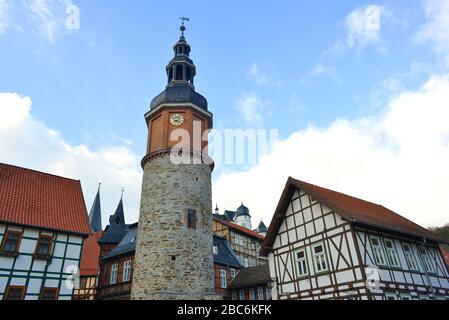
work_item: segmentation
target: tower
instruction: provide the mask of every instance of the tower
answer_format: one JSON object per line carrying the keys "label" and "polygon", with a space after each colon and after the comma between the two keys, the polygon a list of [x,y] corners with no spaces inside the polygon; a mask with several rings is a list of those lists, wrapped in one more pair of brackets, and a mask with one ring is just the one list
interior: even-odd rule
{"label": "tower", "polygon": [[145,116],[148,129],[148,139],[146,155],[142,160],[143,178],[140,212],[132,293],[132,299],[213,299],[218,297],[214,294],[213,269],[213,254],[211,182],[213,163],[207,155],[207,131],[212,128],[212,115],[208,110],[207,100],[195,91],[194,82],[196,68],[189,56],[191,49],[184,36],[184,18],[180,38],[174,47],[174,57],[166,67],[168,82],[165,90],[153,99]]}
{"label": "tower", "polygon": [[240,225],[251,230],[252,230],[251,216],[250,215],[249,210],[245,205],[244,207],[243,202],[240,207],[236,210],[235,222]]}
{"label": "tower", "polygon": [[100,194],[100,190],[101,184],[99,184],[98,190],[96,195],[91,209],[89,215],[89,220],[92,230],[94,233],[102,230],[101,213]]}

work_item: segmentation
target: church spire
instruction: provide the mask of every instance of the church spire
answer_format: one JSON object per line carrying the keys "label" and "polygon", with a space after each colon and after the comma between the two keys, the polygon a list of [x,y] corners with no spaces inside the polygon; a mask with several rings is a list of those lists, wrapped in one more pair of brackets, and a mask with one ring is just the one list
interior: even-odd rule
{"label": "church spire", "polygon": [[97,232],[102,230],[101,213],[100,195],[100,191],[101,183],[99,183],[98,190],[96,195],[91,209],[89,215],[89,221],[93,232]]}
{"label": "church spire", "polygon": [[119,225],[125,225],[125,220],[123,204],[123,194],[124,190],[122,187],[122,194],[118,205],[116,210],[114,214],[110,216],[109,221],[112,226],[114,224]]}

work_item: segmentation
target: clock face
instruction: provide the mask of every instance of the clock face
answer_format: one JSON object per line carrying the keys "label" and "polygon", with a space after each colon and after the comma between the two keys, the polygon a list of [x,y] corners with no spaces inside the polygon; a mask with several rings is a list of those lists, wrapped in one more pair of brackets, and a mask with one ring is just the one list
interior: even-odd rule
{"label": "clock face", "polygon": [[172,114],[170,117],[170,123],[175,126],[179,126],[183,124],[184,120],[184,118],[181,114],[177,113],[176,114]]}

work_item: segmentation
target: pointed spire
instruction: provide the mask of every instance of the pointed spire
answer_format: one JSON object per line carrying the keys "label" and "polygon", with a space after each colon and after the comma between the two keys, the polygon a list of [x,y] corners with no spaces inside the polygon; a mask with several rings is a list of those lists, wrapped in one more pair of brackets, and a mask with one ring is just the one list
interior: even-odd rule
{"label": "pointed spire", "polygon": [[125,225],[125,221],[123,203],[123,196],[124,188],[122,188],[122,192],[120,200],[114,215],[111,215],[109,219],[110,224]]}
{"label": "pointed spire", "polygon": [[216,203],[215,214],[219,214],[219,212],[218,203],[217,205]]}
{"label": "pointed spire", "polygon": [[101,183],[99,183],[99,185],[98,190],[91,209],[89,215],[89,221],[93,232],[97,232],[102,230],[101,211],[100,195],[100,191]]}

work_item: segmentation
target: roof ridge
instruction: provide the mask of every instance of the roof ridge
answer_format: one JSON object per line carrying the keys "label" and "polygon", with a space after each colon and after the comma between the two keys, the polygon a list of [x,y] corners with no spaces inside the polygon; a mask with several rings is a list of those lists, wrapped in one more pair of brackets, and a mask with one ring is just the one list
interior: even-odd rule
{"label": "roof ridge", "polygon": [[30,171],[36,173],[50,176],[62,179],[69,180],[76,182],[80,182],[80,180],[61,176],[61,175],[52,174],[47,172],[36,170],[38,169],[33,169],[9,164],[0,162],[0,166],[4,166],[9,167]]}

